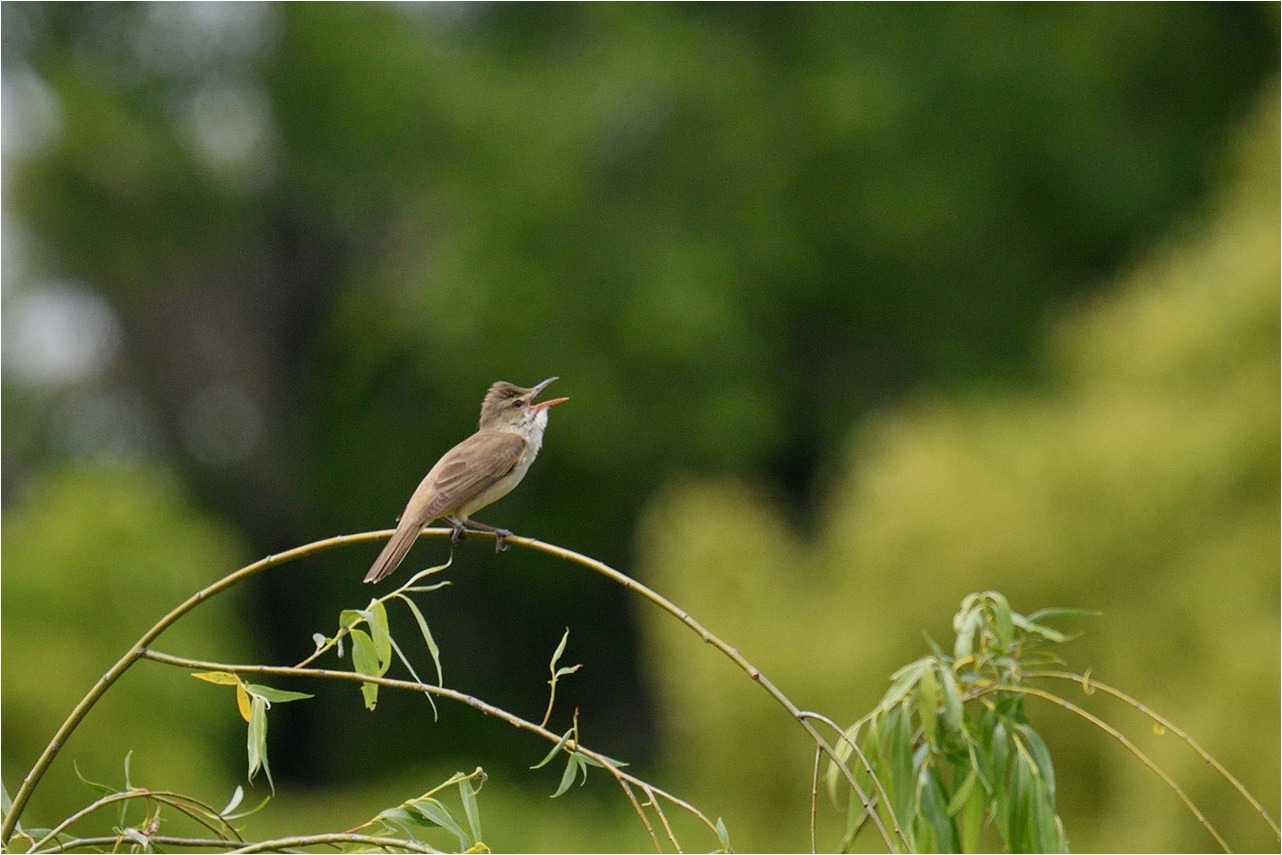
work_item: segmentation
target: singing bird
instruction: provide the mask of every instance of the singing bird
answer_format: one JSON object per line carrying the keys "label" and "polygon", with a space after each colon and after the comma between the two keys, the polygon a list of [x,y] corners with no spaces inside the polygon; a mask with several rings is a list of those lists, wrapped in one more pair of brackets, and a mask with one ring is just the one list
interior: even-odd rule
{"label": "singing bird", "polygon": [[396,570],[426,525],[439,518],[445,518],[453,529],[451,540],[457,544],[467,528],[496,534],[496,553],[507,549],[504,539],[512,532],[468,519],[470,515],[505,496],[520,483],[541,448],[550,407],[568,400],[565,396],[536,403],[532,400],[557,377],[552,377],[528,389],[501,380],[492,385],[483,400],[477,432],[448,451],[427,474],[409,500],[393,534],[363,580],[368,583],[377,582]]}

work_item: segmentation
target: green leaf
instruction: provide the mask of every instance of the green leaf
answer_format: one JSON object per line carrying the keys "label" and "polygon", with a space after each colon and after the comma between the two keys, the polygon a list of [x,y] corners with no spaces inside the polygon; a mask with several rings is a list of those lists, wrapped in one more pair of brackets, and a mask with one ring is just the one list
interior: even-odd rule
{"label": "green leaf", "polygon": [[574,731],[571,729],[565,733],[552,749],[547,754],[543,759],[529,768],[533,770],[540,768],[548,763],[568,742],[572,738]]}
{"label": "green leaf", "polygon": [[219,812],[219,816],[226,817],[231,814],[242,802],[244,794],[244,788],[238,785],[235,789],[227,805]]}
{"label": "green leaf", "polygon": [[722,847],[722,851],[727,852],[731,851],[731,846],[727,829],[721,817],[718,817],[715,826],[716,833],[719,841]]}
{"label": "green leaf", "polygon": [[267,703],[262,697],[252,697],[251,715],[247,730],[247,740],[249,771],[248,778],[252,781],[260,769],[264,772],[268,780],[270,789],[275,792],[267,757]]}
{"label": "green leaf", "polygon": [[1017,724],[1016,731],[1023,737],[1034,764],[1033,771],[1044,781],[1049,798],[1053,802],[1055,798],[1055,777],[1052,759],[1049,750],[1037,732],[1026,724]]}
{"label": "green leaf", "polygon": [[964,735],[964,718],[963,703],[960,695],[960,691],[952,668],[945,665],[939,669],[942,685],[945,716],[946,723],[950,730]]}
{"label": "green leaf", "polygon": [[995,591],[987,591],[984,596],[989,605],[988,611],[991,616],[991,625],[1001,648],[1006,649],[1010,647],[1014,639],[1013,622],[1013,614],[1008,601],[1005,596]]}
{"label": "green leaf", "polygon": [[1027,621],[1031,623],[1041,623],[1045,621],[1063,618],[1092,617],[1102,616],[1103,612],[1097,610],[1078,608],[1057,608],[1053,607],[1037,610],[1026,617]]}
{"label": "green leaf", "polygon": [[573,782],[577,771],[583,771],[584,782],[586,779],[586,768],[578,754],[570,754],[559,786],[557,790],[550,798],[556,798],[565,793]]}
{"label": "green leaf", "polygon": [[930,667],[925,670],[920,678],[917,696],[918,704],[918,712],[926,742],[932,746],[936,744],[936,736],[939,696],[939,688],[934,673],[936,668]]}
{"label": "green leaf", "polygon": [[956,816],[967,803],[978,779],[977,771],[972,767],[962,783],[956,790],[946,806],[946,812],[951,816]]}
{"label": "green leaf", "polygon": [[467,850],[473,843],[449,810],[440,802],[432,798],[414,800],[410,805],[413,809],[421,814],[430,822],[447,830],[455,836],[459,842],[460,850]]}
{"label": "green leaf", "polygon": [[918,795],[917,814],[922,826],[933,842],[929,848],[935,851],[946,852],[956,852],[959,848],[956,831],[951,818],[945,807],[946,795],[942,782],[934,768],[924,764],[918,777]]}
{"label": "green leaf", "polygon": [[1016,624],[1026,633],[1037,635],[1045,639],[1054,643],[1062,643],[1069,640],[1069,636],[1059,631],[1043,625],[1029,621],[1021,616],[1016,615]]}
{"label": "green leaf", "polygon": [[893,801],[892,808],[901,825],[908,825],[913,814],[913,796],[915,785],[913,770],[913,758],[910,716],[906,708],[901,706],[892,711],[886,718],[886,726],[882,732],[882,752],[890,778],[889,794]]}
{"label": "green leaf", "polygon": [[315,697],[307,693],[285,690],[281,690],[259,684],[247,684],[246,688],[251,696],[263,698],[269,706],[274,703],[282,703]]}
{"label": "green leaf", "polygon": [[954,646],[954,657],[959,660],[969,657],[974,649],[974,635],[982,620],[982,616],[978,609],[967,605],[974,595],[970,595],[963,603],[963,609],[954,617],[954,627],[956,634],[956,638]]}
{"label": "green leaf", "polygon": [[458,786],[462,803],[474,843],[483,840],[480,826],[479,809],[476,797],[486,779],[486,775],[480,766],[473,773],[460,781]]}
{"label": "green leaf", "polygon": [[961,851],[967,853],[979,852],[980,839],[984,825],[984,800],[981,790],[972,789],[960,817],[959,826]]}
{"label": "green leaf", "polygon": [[[355,671],[364,676],[381,676],[380,665],[373,641],[367,633],[359,629],[351,629],[351,634],[353,649],[352,661]],[[370,710],[375,710],[379,686],[374,683],[364,682],[360,685],[366,708]]]}
{"label": "green leaf", "polygon": [[879,710],[888,711],[901,701],[916,684],[924,672],[933,666],[933,658],[925,657],[902,667],[891,676],[892,684],[878,705]]}
{"label": "green leaf", "polygon": [[77,761],[73,759],[73,767],[75,775],[78,779],[92,790],[102,795],[111,795],[120,791],[117,788],[103,784],[91,781],[83,776],[79,770]]}
{"label": "green leaf", "polygon": [[370,632],[380,666],[379,675],[385,674],[390,666],[391,658],[391,639],[386,608],[380,600],[373,600],[367,613]]}
{"label": "green leaf", "polygon": [[443,686],[443,674],[439,649],[433,638],[426,620],[417,606],[409,597],[402,594],[396,595],[409,607],[416,620],[422,636],[432,658],[438,676],[437,685]]}

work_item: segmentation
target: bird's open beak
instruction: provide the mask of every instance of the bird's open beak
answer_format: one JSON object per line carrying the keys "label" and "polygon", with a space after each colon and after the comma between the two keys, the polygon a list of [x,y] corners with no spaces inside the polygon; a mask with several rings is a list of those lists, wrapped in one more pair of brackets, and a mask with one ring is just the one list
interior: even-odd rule
{"label": "bird's open beak", "polygon": [[[530,404],[530,410],[536,410],[552,406],[569,400],[567,396],[558,398],[551,399],[537,403]],[[536,385],[531,391],[531,400],[539,394],[545,387],[558,378],[554,376],[547,379]]]}

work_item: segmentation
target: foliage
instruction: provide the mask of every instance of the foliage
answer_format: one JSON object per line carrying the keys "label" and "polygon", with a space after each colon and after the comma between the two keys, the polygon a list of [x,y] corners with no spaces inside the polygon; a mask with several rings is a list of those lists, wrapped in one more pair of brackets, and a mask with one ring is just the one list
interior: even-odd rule
{"label": "foliage", "polygon": [[[947,628],[938,618],[978,586],[1002,591],[1013,602],[1067,602],[1104,612],[1076,649],[1100,679],[1126,687],[1180,723],[1272,807],[1278,805],[1278,599],[1279,297],[1276,97],[1268,96],[1224,168],[1226,183],[1210,210],[1164,250],[1141,262],[1112,291],[1053,324],[1041,381],[1029,388],[996,387],[962,396],[938,391],[862,423],[844,460],[835,460],[820,524],[809,538],[795,527],[778,495],[739,479],[689,479],[656,497],[643,527],[640,576],[696,613],[715,614],[714,631],[745,640],[741,649],[810,709],[869,709],[882,694],[878,681],[918,653],[921,630],[940,638]],[[703,652],[682,647],[678,629],[643,619],[651,684],[665,713],[661,731],[684,790],[697,799],[724,798],[726,822],[767,849],[797,845],[772,829],[793,826],[804,806],[787,798],[807,775],[786,728]],[[1150,772],[1073,719],[1052,709],[1040,730],[1057,762],[1059,807],[1076,848],[1175,850],[1206,839],[1204,829]],[[1143,721],[1133,739],[1207,804],[1208,813],[1235,849],[1275,848],[1273,837],[1195,753],[1182,750]],[[767,820],[737,804],[777,805]],[[1108,702],[1094,695],[1082,703],[1093,709]]]}
{"label": "foliage", "polygon": [[[870,765],[862,767],[864,790],[871,793],[874,778],[884,787],[888,802],[878,800],[878,811],[893,810],[913,852],[978,852],[985,823],[995,824],[1005,852],[1067,852],[1068,844],[1056,806],[1055,775],[1049,749],[1028,720],[1022,688],[1026,669],[1060,661],[1045,649],[1048,643],[1062,643],[1068,638],[1042,621],[1065,613],[1058,609],[1025,616],[1013,611],[999,592],[968,595],[953,622],[957,637],[951,656],[934,647],[933,654],[904,666],[892,676],[892,684],[874,710],[847,729],[838,755],[846,761],[857,744]],[[847,809],[849,818],[843,852],[868,818],[852,789]],[[828,790],[836,797],[839,781],[835,766],[827,772]]]}

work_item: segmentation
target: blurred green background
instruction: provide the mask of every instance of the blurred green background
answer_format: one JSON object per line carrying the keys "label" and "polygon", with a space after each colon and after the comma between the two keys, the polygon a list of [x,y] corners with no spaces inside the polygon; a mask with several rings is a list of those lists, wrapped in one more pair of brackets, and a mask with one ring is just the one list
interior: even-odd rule
{"label": "blurred green background", "polygon": [[[1279,516],[1278,9],[1272,4],[1015,5],[3,4],[3,778],[11,793],[73,703],[148,626],[189,593],[255,558],[331,535],[388,527],[433,460],[471,430],[488,383],[562,377],[545,448],[523,486],[480,518],[596,557],[655,586],[748,656],[800,704],[849,723],[877,701],[893,669],[950,638],[949,620],[964,593],[996,587],[1021,611],[1064,605],[1102,610],[1067,651],[1071,667],[1128,690],[1191,732],[1277,813],[1279,769]],[[552,729],[566,729],[577,706],[584,740],[727,822],[738,850],[805,848],[810,752],[798,727],[695,636],[587,572],[520,549],[498,557],[479,540],[458,549],[448,587],[424,599],[451,685],[537,721],[546,699],[547,662],[566,626],[571,634]],[[247,828],[252,835],[342,829],[477,764],[492,774],[480,800],[488,842],[497,849],[619,851],[650,845],[625,800],[604,775],[552,802],[559,770],[527,771],[548,748],[467,710],[445,707],[434,724],[420,698],[385,695],[372,716],[350,686],[316,689],[317,699],[272,709],[270,743],[278,799]],[[244,732],[228,692],[142,662],[78,731],[29,807],[26,822],[51,823],[91,798],[72,772],[116,782],[131,747],[135,783],[186,788],[219,804],[244,775]],[[231,661],[294,662],[371,592],[359,582],[378,548],[368,544],[292,563],[199,610],[157,645],[168,651]],[[1068,839],[1077,850],[1202,851],[1212,844],[1170,791],[1108,739],[1051,708],[1033,708],[1057,761]],[[1122,725],[1173,773],[1238,849],[1277,849],[1277,837],[1193,756],[1102,698],[1078,699]],[[407,569],[443,560],[443,541],[417,545]],[[835,845],[843,819],[826,811],[820,844]]]}

